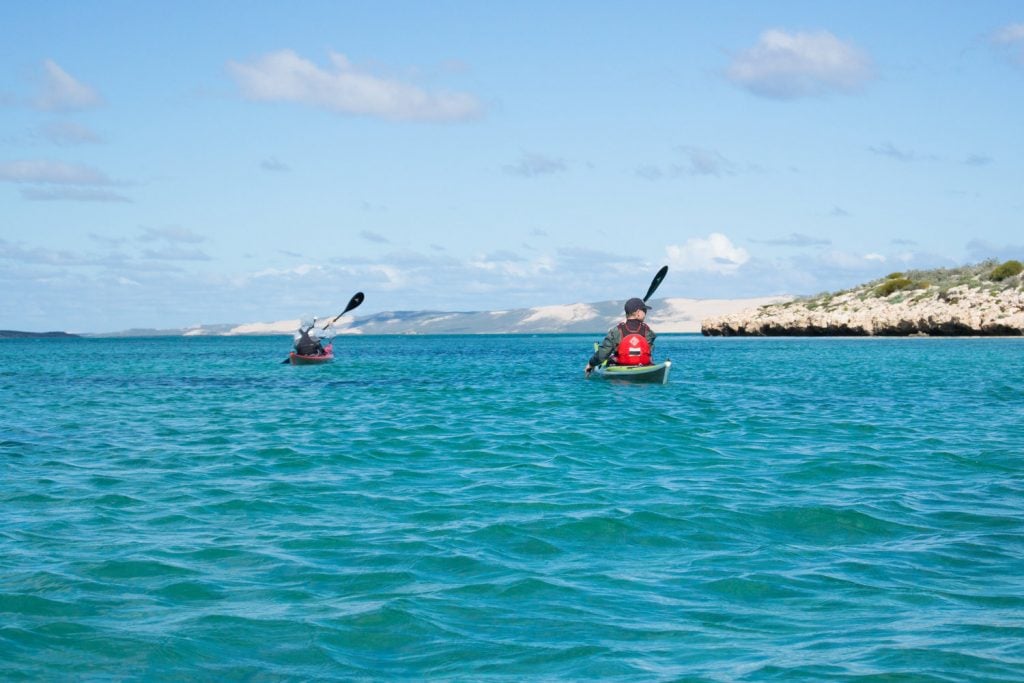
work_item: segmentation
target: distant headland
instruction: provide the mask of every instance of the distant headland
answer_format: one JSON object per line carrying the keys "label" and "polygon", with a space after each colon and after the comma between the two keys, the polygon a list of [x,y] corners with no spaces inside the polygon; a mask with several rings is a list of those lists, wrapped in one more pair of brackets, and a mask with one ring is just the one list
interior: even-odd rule
{"label": "distant headland", "polygon": [[34,332],[7,330],[0,330],[0,339],[18,339],[41,338],[75,338],[80,336],[78,335],[59,331],[41,332]]}
{"label": "distant headland", "polygon": [[[334,328],[340,334],[388,335],[451,334],[603,334],[623,318],[623,300],[546,306],[518,309],[479,311],[452,311],[420,310],[388,311],[362,316],[354,314],[343,317]],[[705,299],[671,298],[653,300],[649,320],[658,333],[699,333],[701,319],[785,300],[792,297],[775,296],[743,299]],[[267,322],[253,322],[241,324],[205,324],[182,329],[132,329],[121,332],[82,334],[87,337],[292,335],[300,323],[298,318]],[[329,311],[319,319],[326,320],[334,317],[337,311]]]}
{"label": "distant headland", "polygon": [[708,318],[702,321],[701,332],[707,336],[1022,336],[1024,331],[1024,265],[1015,259],[1001,263],[990,261],[958,268],[895,272],[851,289],[762,306],[758,308]]}

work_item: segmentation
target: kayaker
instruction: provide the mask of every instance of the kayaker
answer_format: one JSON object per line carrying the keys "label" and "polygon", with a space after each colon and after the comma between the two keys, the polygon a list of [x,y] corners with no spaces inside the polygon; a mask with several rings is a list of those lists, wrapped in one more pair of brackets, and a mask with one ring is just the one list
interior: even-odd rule
{"label": "kayaker", "polygon": [[299,329],[295,339],[295,352],[300,355],[309,356],[323,355],[325,351],[323,346],[315,331],[316,318],[314,318],[312,323],[307,320],[301,321]]}
{"label": "kayaker", "polygon": [[645,323],[646,313],[650,309],[641,298],[631,298],[625,304],[626,320],[610,329],[605,338],[588,362],[584,370],[587,376],[596,367],[607,360],[611,363],[623,365],[650,365],[656,333]]}

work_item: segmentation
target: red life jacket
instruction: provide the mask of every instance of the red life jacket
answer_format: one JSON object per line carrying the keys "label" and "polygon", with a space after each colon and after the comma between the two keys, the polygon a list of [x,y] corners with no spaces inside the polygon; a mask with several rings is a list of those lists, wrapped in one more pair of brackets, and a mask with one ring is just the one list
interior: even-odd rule
{"label": "red life jacket", "polygon": [[620,365],[651,365],[651,349],[645,333],[649,330],[647,324],[640,321],[638,331],[630,331],[628,321],[618,325],[623,337],[617,348],[616,355],[616,363]]}

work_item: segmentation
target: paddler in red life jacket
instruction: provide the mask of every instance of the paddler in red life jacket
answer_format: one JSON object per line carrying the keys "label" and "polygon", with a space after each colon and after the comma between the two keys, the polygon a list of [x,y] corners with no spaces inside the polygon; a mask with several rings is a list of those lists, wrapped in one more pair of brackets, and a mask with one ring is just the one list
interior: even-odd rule
{"label": "paddler in red life jacket", "polygon": [[585,366],[585,374],[589,375],[592,370],[606,360],[610,363],[621,365],[652,365],[652,352],[656,334],[645,322],[646,312],[650,309],[641,298],[630,298],[625,305],[626,320],[611,328],[603,341]]}

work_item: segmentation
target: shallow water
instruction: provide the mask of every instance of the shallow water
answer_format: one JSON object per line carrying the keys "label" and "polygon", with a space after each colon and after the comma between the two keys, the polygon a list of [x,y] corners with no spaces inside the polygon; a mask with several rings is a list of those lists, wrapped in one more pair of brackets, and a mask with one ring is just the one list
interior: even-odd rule
{"label": "shallow water", "polygon": [[593,339],[579,336],[339,337],[336,362],[323,366],[284,366],[288,337],[2,340],[0,442],[0,679],[349,680],[355,678],[709,680],[1024,680],[1024,341],[1013,339],[720,339],[662,335],[654,351],[675,361],[668,386],[628,386],[581,378]]}

